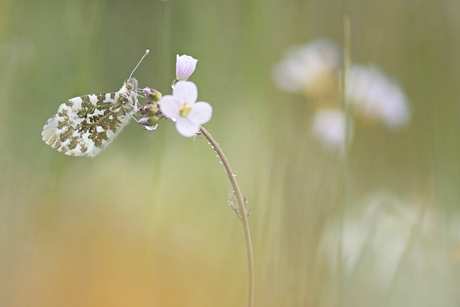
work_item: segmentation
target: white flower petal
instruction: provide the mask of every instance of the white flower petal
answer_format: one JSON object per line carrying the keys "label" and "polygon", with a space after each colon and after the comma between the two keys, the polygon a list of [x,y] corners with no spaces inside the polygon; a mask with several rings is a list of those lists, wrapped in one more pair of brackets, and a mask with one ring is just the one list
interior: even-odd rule
{"label": "white flower petal", "polygon": [[199,124],[203,124],[207,122],[211,119],[212,115],[212,108],[210,104],[206,102],[198,102],[193,105],[193,107],[191,111],[187,117],[190,121]]}
{"label": "white flower petal", "polygon": [[297,93],[302,93],[303,89],[305,85],[305,79],[304,72],[301,66],[293,61],[287,60],[282,62],[275,67],[272,72],[272,77],[275,84],[280,88],[287,91]]}
{"label": "white flower petal", "polygon": [[178,111],[181,106],[183,102],[182,102],[177,98],[173,96],[169,95],[166,95],[161,98],[159,102],[159,106],[162,113],[167,117],[175,119],[179,118],[180,116]]}
{"label": "white flower petal", "polygon": [[176,77],[178,80],[183,81],[187,80],[194,71],[196,67],[197,60],[192,57],[187,55],[183,55],[181,56],[177,55],[176,58]]}
{"label": "white flower petal", "polygon": [[348,74],[347,88],[345,93],[348,102],[350,102],[354,111],[366,118],[378,120],[389,128],[395,130],[406,126],[410,122],[411,116],[411,111],[409,107],[409,102],[400,84],[386,75],[379,67],[372,65],[362,65],[354,64],[351,68]]}
{"label": "white flower petal", "polygon": [[191,106],[196,102],[198,94],[197,90],[197,86],[193,82],[189,81],[179,81],[175,86],[173,92],[173,96],[181,101],[181,105],[183,102],[187,102],[189,106]]}
{"label": "white flower petal", "polygon": [[[317,137],[318,141],[322,143],[327,149],[332,150],[337,150],[341,151],[345,149],[346,129],[346,116],[341,110],[335,109],[321,109],[316,112],[312,124],[312,130],[313,134]],[[349,122],[348,136],[348,140],[350,143],[352,136],[352,129],[351,122]]]}
{"label": "white flower petal", "polygon": [[409,124],[411,117],[411,113],[409,107],[409,103],[406,98],[402,90],[396,88],[393,92],[386,93],[388,96],[386,101],[382,104],[380,117],[383,122],[389,129],[394,130],[405,127]]}
{"label": "white flower petal", "polygon": [[187,119],[189,118],[185,118],[179,117],[176,123],[176,128],[178,132],[182,135],[186,137],[190,137],[195,135],[199,130],[200,128],[200,124],[194,123]]}

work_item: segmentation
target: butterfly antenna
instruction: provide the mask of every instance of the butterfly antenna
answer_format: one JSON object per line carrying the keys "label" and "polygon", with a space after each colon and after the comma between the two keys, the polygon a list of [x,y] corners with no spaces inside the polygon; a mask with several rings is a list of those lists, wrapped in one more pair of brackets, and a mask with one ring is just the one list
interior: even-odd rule
{"label": "butterfly antenna", "polygon": [[147,49],[142,57],[136,66],[133,70],[128,79],[132,79],[131,78],[134,72],[140,64],[145,57],[149,52],[149,50]]}

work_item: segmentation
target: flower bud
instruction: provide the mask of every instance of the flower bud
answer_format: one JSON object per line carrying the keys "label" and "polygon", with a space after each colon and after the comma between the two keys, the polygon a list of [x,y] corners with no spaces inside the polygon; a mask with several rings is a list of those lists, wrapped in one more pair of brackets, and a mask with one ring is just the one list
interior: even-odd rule
{"label": "flower bud", "polygon": [[148,116],[147,122],[148,126],[154,126],[158,124],[159,120],[159,118],[155,116],[150,116],[149,118]]}
{"label": "flower bud", "polygon": [[156,130],[156,129],[158,126],[159,118],[155,116],[147,116],[145,117],[144,117],[138,121],[138,124],[143,125],[145,128],[146,129],[150,131]]}
{"label": "flower bud", "polygon": [[196,67],[197,60],[192,57],[187,55],[183,55],[181,56],[177,55],[176,58],[176,77],[178,81],[186,81],[194,71]]}
{"label": "flower bud", "polygon": [[143,90],[143,92],[146,98],[150,98],[148,97],[153,94],[153,89],[149,88],[150,87],[145,87]]}
{"label": "flower bud", "polygon": [[146,108],[147,112],[148,115],[150,116],[154,116],[159,110],[157,103],[156,102],[152,104],[148,104]]}
{"label": "flower bud", "polygon": [[153,126],[159,123],[159,118],[155,116],[146,116],[139,120],[138,123],[139,124],[147,126]]}
{"label": "flower bud", "polygon": [[147,87],[143,89],[144,94],[146,98],[156,101],[159,101],[163,95],[158,91]]}
{"label": "flower bud", "polygon": [[144,117],[137,121],[138,123],[139,124],[144,125],[148,125],[148,117]]}
{"label": "flower bud", "polygon": [[157,102],[153,101],[149,101],[148,104],[145,105],[139,108],[137,112],[146,115],[155,115],[158,111],[158,106]]}

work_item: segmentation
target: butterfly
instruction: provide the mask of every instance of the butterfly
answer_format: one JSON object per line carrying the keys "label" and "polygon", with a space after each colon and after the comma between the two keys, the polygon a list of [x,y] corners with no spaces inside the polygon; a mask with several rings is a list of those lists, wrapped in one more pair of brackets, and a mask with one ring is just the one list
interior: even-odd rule
{"label": "butterfly", "polygon": [[138,83],[136,79],[131,77],[132,75],[149,51],[148,49],[133,71],[128,79],[123,85],[118,92],[86,95],[70,99],[66,102],[60,105],[56,114],[48,120],[43,128],[42,134],[42,138],[45,143],[67,155],[74,156],[83,156],[94,157],[114,139],[130,121],[130,120],[137,111],[138,102],[137,97]]}

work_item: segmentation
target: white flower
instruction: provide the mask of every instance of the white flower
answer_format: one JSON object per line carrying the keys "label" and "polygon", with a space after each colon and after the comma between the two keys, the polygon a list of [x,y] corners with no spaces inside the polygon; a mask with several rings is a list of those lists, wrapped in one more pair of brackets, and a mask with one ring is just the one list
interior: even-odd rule
{"label": "white flower", "polygon": [[346,98],[355,112],[368,119],[378,120],[391,129],[397,129],[405,126],[409,123],[411,116],[408,100],[399,84],[384,74],[378,67],[371,65],[362,65],[354,64],[349,71],[346,87]]}
{"label": "white flower", "polygon": [[177,80],[182,81],[186,81],[194,71],[196,67],[197,60],[190,56],[186,55],[181,55],[183,56],[176,55],[176,76]]}
{"label": "white flower", "polygon": [[167,95],[162,97],[159,102],[160,109],[163,114],[176,122],[176,128],[181,135],[188,137],[195,135],[199,130],[201,125],[209,121],[212,115],[212,108],[210,104],[206,102],[196,102],[198,93],[196,85],[192,82],[188,81],[179,81],[175,86],[173,90],[173,95]]}
{"label": "white flower", "polygon": [[304,93],[305,91],[310,94],[319,90],[325,90],[336,85],[338,79],[337,72],[341,69],[342,54],[341,50],[337,45],[330,41],[325,39],[317,39],[305,45],[291,48],[286,54],[284,58],[274,69],[272,73],[273,80],[277,86],[284,90],[296,93]]}
{"label": "white flower", "polygon": [[[343,151],[345,148],[346,130],[346,115],[341,110],[337,109],[321,109],[316,112],[314,116],[312,126],[312,130],[313,134],[317,137],[318,141],[322,143],[327,149],[334,151]],[[348,129],[349,137],[348,142],[352,141],[351,140],[352,132],[351,122]]]}

